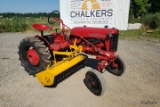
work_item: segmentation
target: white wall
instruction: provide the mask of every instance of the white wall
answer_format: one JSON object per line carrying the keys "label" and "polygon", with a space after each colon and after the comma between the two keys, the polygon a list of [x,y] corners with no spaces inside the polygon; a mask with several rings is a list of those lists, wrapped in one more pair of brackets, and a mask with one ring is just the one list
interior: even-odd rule
{"label": "white wall", "polygon": [[[64,22],[67,25],[72,28],[72,27],[81,26],[85,26],[83,25],[94,27],[103,27],[106,25],[108,25],[110,27],[115,27],[121,30],[127,30],[128,26],[128,16],[129,12],[130,0],[98,0],[91,2],[92,0],[60,0],[60,8],[61,18]],[[83,2],[87,1],[87,7],[89,9],[84,10],[83,6]],[[99,4],[96,10],[91,7],[96,4]]]}

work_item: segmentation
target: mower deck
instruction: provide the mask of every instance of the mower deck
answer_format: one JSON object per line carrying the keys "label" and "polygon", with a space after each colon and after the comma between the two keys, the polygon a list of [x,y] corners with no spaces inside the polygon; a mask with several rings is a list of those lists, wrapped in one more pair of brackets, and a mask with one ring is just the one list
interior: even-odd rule
{"label": "mower deck", "polygon": [[76,56],[71,59],[69,59],[65,61],[62,63],[58,64],[58,65],[53,67],[51,66],[50,66],[45,70],[41,72],[36,74],[37,79],[43,84],[41,85],[48,86],[52,86],[54,83],[56,75],[57,76],[60,74],[64,73],[64,72],[73,67],[79,65],[79,63],[84,62],[87,58],[87,56],[82,54],[80,54]]}
{"label": "mower deck", "polygon": [[61,52],[53,51],[54,61],[53,59],[53,64],[48,66],[47,69],[36,74],[37,79],[45,86],[52,86],[54,83],[55,77],[69,69],[73,67],[73,66],[77,66],[80,63],[85,61],[88,57],[86,55],[78,53],[82,50],[82,47],[81,46],[77,46],[76,43],[76,39],[75,42],[73,45],[70,45],[70,50],[72,51],[68,52]]}

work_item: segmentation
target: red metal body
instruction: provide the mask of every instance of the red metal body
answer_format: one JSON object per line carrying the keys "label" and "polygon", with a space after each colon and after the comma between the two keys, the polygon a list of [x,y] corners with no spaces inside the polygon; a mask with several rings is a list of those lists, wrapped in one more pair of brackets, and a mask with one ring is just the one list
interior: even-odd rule
{"label": "red metal body", "polygon": [[47,39],[46,39],[44,34],[43,36],[43,31],[46,30],[52,30],[52,27],[46,25],[40,24],[34,24],[31,26],[37,30],[41,31],[41,36],[37,36],[39,35],[35,36],[43,40],[48,45],[50,50],[59,51],[60,49],[64,50],[64,49],[69,47],[70,44],[66,38],[66,35],[65,37],[64,32],[65,32],[67,31],[63,30],[63,33],[53,33],[49,36],[53,36],[53,41],[52,39],[53,43],[49,43]]}
{"label": "red metal body", "polygon": [[[83,52],[88,53],[95,54],[97,60],[101,60],[100,64],[99,62],[98,65],[98,70],[100,71],[107,66],[112,62],[113,62],[116,56],[115,57],[116,48],[115,50],[111,50],[110,48],[112,44],[111,43],[111,38],[114,34],[114,36],[118,36],[118,30],[114,28],[101,28],[85,27],[76,27],[71,30],[71,36],[70,38],[73,42],[75,38],[76,40],[77,38],[77,43],[78,45],[82,45],[82,48]],[[114,63],[112,63],[113,65],[111,66],[117,67]]]}
{"label": "red metal body", "polygon": [[[107,27],[102,28],[84,27],[76,27],[71,29],[67,26],[65,25],[61,19],[57,18],[53,19],[60,22],[62,27],[62,31],[59,33],[53,33],[50,35],[45,36],[45,35],[40,36],[36,36],[46,42],[50,50],[58,51],[61,50],[65,50],[69,48],[69,45],[74,43],[74,42],[76,38],[77,45],[81,45],[82,47],[82,51],[86,53],[90,53],[96,55],[96,59],[99,60],[101,60],[101,62],[99,62],[97,67],[100,72],[107,66],[111,63],[113,67],[117,67],[117,64],[112,63],[118,56],[115,55],[116,49],[117,51],[118,34],[118,30],[114,28],[105,28]],[[47,30],[51,29],[51,28],[45,25],[44,25],[37,24],[32,26],[38,30],[41,30],[41,34],[43,31],[43,30]],[[67,33],[69,29],[70,31],[70,39],[67,39],[66,36],[66,31]],[[50,41],[52,42],[49,42]]]}
{"label": "red metal body", "polygon": [[40,24],[34,24],[31,26],[37,30],[41,31],[46,30],[52,30],[52,27],[46,25]]}
{"label": "red metal body", "polygon": [[114,28],[99,28],[89,27],[83,26],[85,27],[76,27],[71,30],[71,35],[73,35],[79,37],[80,36],[86,38],[92,38],[101,39],[105,39],[107,34],[112,33],[113,34],[117,34],[118,32],[118,30]]}

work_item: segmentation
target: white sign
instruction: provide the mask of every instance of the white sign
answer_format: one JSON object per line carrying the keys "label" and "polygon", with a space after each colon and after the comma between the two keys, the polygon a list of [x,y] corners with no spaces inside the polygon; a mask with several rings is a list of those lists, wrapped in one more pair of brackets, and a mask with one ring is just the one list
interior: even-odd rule
{"label": "white sign", "polygon": [[60,9],[61,17],[65,24],[72,28],[72,27],[81,26],[85,26],[83,25],[94,27],[103,27],[107,25],[107,26],[111,27],[115,27],[122,30],[126,30],[128,26],[128,20],[129,8],[130,0],[60,0]]}

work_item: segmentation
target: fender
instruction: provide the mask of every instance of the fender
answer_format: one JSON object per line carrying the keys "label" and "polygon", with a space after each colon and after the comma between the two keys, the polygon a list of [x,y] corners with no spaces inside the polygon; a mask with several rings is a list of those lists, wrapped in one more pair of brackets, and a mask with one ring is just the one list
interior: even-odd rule
{"label": "fender", "polygon": [[36,35],[35,38],[37,38],[45,42],[44,43],[44,44],[49,47],[50,47],[50,43],[46,40],[47,39],[42,36]]}

